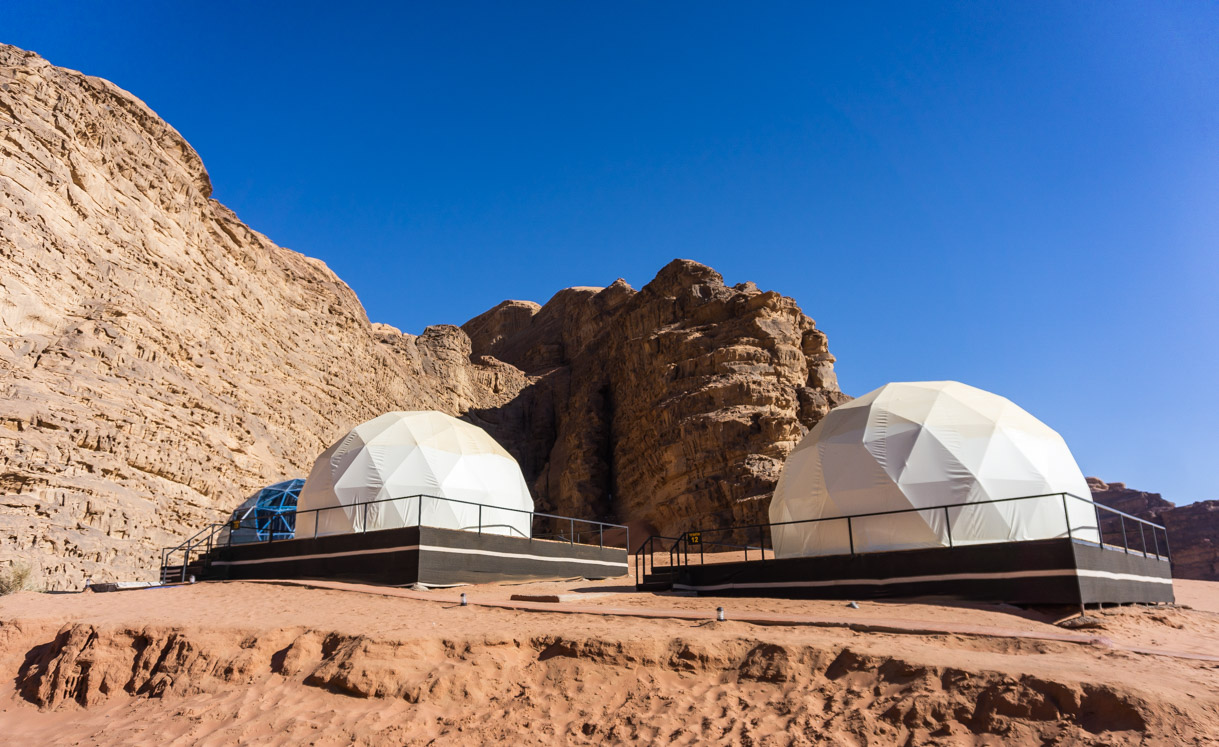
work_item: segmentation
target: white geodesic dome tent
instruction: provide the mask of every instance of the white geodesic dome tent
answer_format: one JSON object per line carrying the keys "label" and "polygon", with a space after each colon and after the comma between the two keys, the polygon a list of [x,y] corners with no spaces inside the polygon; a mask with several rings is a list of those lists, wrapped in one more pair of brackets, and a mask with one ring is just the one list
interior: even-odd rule
{"label": "white geodesic dome tent", "polygon": [[851,519],[850,533],[845,519],[772,526],[772,541],[776,557],[842,554],[853,551],[868,552],[943,546],[956,545],[1067,537],[1068,516],[1073,538],[1098,542],[1096,515],[1086,481],[1061,436],[1008,399],[955,381],[891,383],[834,409],[804,437],[786,461],[770,507],[771,524],[814,519],[1061,493],[1070,493],[1083,499],[1057,496]]}
{"label": "white geodesic dome tent", "polygon": [[475,531],[529,537],[534,504],[518,464],[507,451],[479,427],[436,411],[390,412],[359,425],[325,451],[315,462],[298,499],[296,538],[385,529],[417,525]]}

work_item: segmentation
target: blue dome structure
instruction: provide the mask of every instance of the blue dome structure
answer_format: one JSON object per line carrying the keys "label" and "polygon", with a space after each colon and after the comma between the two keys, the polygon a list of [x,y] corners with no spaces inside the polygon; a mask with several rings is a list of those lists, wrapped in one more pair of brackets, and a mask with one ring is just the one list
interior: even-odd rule
{"label": "blue dome structure", "polygon": [[266,487],[242,503],[233,513],[230,520],[232,533],[232,541],[236,543],[246,542],[290,539],[294,538],[297,501],[305,480],[298,478],[280,482]]}

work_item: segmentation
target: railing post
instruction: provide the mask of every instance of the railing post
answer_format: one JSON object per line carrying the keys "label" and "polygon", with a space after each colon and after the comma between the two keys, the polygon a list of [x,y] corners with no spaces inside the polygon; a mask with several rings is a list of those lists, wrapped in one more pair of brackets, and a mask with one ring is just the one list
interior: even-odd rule
{"label": "railing post", "polygon": [[1104,549],[1103,533],[1101,525],[1101,521],[1099,511],[1099,507],[1094,501],[1094,512],[1096,520],[1098,539],[1098,544],[1101,549]]}
{"label": "railing post", "polygon": [[1165,557],[1171,562],[1171,552],[1168,534],[1166,527],[1164,527],[1165,539]]}
{"label": "railing post", "polygon": [[574,538],[575,534],[574,529],[574,518],[569,518],[569,544],[574,544]]}
{"label": "railing post", "polygon": [[847,517],[848,534],[850,553],[853,557],[855,554],[855,549],[853,539],[853,533],[852,520],[850,516]]}
{"label": "railing post", "polygon": [[1124,514],[1119,514],[1122,536],[1123,544],[1123,548],[1125,553],[1129,554],[1126,530],[1125,525],[1125,518]]}
{"label": "railing post", "polygon": [[483,508],[482,504],[478,504],[478,532],[481,536],[482,530],[482,508]]}
{"label": "railing post", "polygon": [[187,571],[187,567],[189,563],[190,548],[188,543],[188,545],[184,552],[184,558],[181,575],[181,581],[184,582],[186,581]]}
{"label": "railing post", "polygon": [[1069,540],[1073,540],[1072,528],[1067,501],[1066,493],[1061,493],[1064,511],[1064,516],[1066,524],[1067,536]]}
{"label": "railing post", "polygon": [[599,538],[599,548],[604,548],[603,539],[603,534],[604,524],[600,523],[598,524]]}
{"label": "railing post", "polygon": [[1145,536],[1143,528],[1143,523],[1139,521],[1140,536],[1143,556],[1147,558],[1147,551],[1146,547]]}
{"label": "railing post", "polygon": [[368,516],[367,518],[368,508],[368,502],[364,502],[362,506],[362,523],[361,521],[362,528],[361,533],[367,533]]}
{"label": "railing post", "polygon": [[1155,547],[1155,552],[1157,559],[1161,558],[1159,549],[1158,534],[1154,526],[1153,526],[1152,530],[1154,547]]}
{"label": "railing post", "polygon": [[950,549],[954,547],[951,531],[951,524],[949,512],[947,507],[944,507],[944,511],[946,523],[946,527],[948,543]]}

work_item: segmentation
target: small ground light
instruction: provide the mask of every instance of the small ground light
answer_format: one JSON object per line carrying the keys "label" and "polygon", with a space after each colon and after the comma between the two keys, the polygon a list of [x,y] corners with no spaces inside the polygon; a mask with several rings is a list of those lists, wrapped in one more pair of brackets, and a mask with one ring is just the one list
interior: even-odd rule
{"label": "small ground light", "polygon": [[722,606],[717,608],[717,621],[725,621],[725,611]]}
{"label": "small ground light", "polygon": [[460,596],[460,606],[466,606],[468,605],[466,593],[462,592]]}

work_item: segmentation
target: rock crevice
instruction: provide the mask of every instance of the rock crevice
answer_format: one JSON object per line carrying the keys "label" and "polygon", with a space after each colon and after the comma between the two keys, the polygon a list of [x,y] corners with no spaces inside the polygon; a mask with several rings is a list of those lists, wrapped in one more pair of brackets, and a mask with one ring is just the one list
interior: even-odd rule
{"label": "rock crevice", "polygon": [[692,527],[758,521],[783,461],[799,439],[833,406],[847,399],[838,389],[825,336],[789,297],[757,290],[751,283],[728,288],[715,270],[690,260],[674,260],[638,292],[621,280],[605,288],[575,288],[562,291],[538,310],[509,301],[464,324],[475,355],[494,356],[536,378],[508,405],[471,413],[511,447],[527,470],[536,496],[551,506],[619,520],[646,522],[664,534]]}

